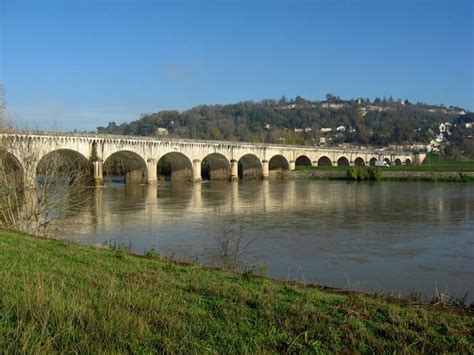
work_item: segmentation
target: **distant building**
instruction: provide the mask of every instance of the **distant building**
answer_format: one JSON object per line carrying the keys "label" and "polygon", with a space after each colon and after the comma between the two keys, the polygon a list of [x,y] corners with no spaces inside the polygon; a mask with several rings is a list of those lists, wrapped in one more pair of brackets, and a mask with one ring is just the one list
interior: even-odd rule
{"label": "distant building", "polygon": [[452,123],[448,122],[445,122],[446,132],[449,135],[451,135],[451,131],[450,131],[452,127]]}
{"label": "distant building", "polygon": [[156,130],[155,134],[158,136],[164,136],[169,134],[168,129],[160,127],[159,126]]}
{"label": "distant building", "polygon": [[341,109],[345,106],[344,105],[343,103],[323,103],[322,106],[323,108],[334,109],[339,110],[337,109]]}
{"label": "distant building", "polygon": [[427,148],[426,144],[422,143],[412,143],[414,144],[406,145],[405,144],[404,149],[407,150],[425,150]]}
{"label": "distant building", "polygon": [[303,129],[297,128],[294,129],[295,133],[302,133],[303,131]]}
{"label": "distant building", "polygon": [[326,142],[326,138],[324,137],[320,137],[319,145],[320,143],[320,145],[324,145]]}
{"label": "distant building", "polygon": [[320,132],[321,131],[323,133],[328,133],[332,131],[332,128],[321,128]]}
{"label": "distant building", "polygon": [[336,131],[339,132],[344,132],[346,131],[346,127],[344,126],[340,126],[336,128]]}
{"label": "distant building", "polygon": [[467,128],[471,129],[473,127],[473,123],[466,123],[465,126],[465,128]]}
{"label": "distant building", "polygon": [[305,131],[307,133],[312,131],[312,128],[311,127],[307,127],[304,129],[304,133]]}

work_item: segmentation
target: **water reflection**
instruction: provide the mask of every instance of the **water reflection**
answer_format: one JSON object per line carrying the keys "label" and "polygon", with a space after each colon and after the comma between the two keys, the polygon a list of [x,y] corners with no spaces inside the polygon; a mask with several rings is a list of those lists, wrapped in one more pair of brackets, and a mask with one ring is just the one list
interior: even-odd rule
{"label": "water reflection", "polygon": [[64,230],[67,238],[93,244],[108,241],[130,243],[135,251],[142,252],[153,247],[162,254],[185,258],[199,258],[201,262],[212,262],[208,252],[216,249],[216,238],[222,231],[218,227],[224,219],[245,217],[245,237],[253,241],[248,247],[251,262],[256,264],[267,263],[271,277],[318,283],[336,287],[352,287],[381,292],[400,291],[407,293],[414,291],[433,294],[436,290],[458,296],[470,292],[469,299],[474,300],[474,234],[474,186],[467,184],[393,183],[353,183],[324,181],[269,180],[265,181],[186,183],[163,183],[156,186],[121,185],[98,189],[94,200],[80,216],[75,217],[80,223],[70,222],[71,228]]}

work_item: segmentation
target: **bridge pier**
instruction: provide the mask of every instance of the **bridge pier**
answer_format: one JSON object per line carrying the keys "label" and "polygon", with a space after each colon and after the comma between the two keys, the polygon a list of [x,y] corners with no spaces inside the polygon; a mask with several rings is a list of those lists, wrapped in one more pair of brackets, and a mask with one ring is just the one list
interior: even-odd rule
{"label": "bridge pier", "polygon": [[28,189],[35,188],[37,183],[37,179],[36,174],[32,174],[31,172],[24,172],[23,174],[23,178],[24,186]]}
{"label": "bridge pier", "polygon": [[237,180],[239,179],[238,172],[238,161],[233,159],[231,161],[231,180]]}
{"label": "bridge pier", "polygon": [[24,187],[28,189],[35,188],[37,184],[37,172],[38,160],[29,158],[21,159],[20,163],[22,171],[22,180]]}
{"label": "bridge pier", "polygon": [[295,170],[296,164],[295,166],[295,161],[293,160],[291,161],[289,161],[289,169],[290,171]]}
{"label": "bridge pier", "polygon": [[202,180],[201,171],[201,160],[197,159],[196,159],[194,160],[193,161],[193,181],[195,182],[199,182]]}
{"label": "bridge pier", "polygon": [[313,161],[312,164],[313,167],[317,167],[318,165],[318,161],[316,160],[317,161]]}
{"label": "bridge pier", "polygon": [[269,161],[267,160],[262,160],[262,178],[264,179],[268,179],[269,177]]}
{"label": "bridge pier", "polygon": [[157,160],[155,159],[150,158],[148,159],[147,160],[147,183],[150,184],[156,184],[157,182]]}
{"label": "bridge pier", "polygon": [[93,173],[94,181],[96,186],[102,186],[103,184],[103,161],[100,159],[93,161]]}

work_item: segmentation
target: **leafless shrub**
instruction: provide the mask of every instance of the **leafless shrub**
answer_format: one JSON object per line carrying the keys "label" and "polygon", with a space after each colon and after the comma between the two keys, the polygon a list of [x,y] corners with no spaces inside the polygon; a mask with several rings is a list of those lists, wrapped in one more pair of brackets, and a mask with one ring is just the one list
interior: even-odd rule
{"label": "leafless shrub", "polygon": [[250,253],[248,249],[251,244],[254,243],[257,237],[250,238],[245,232],[246,225],[248,224],[247,218],[243,216],[238,217],[222,218],[218,223],[215,231],[211,231],[211,235],[213,243],[206,251],[206,256],[217,266],[227,270],[236,271],[244,269],[248,269],[249,265],[246,262]]}
{"label": "leafless shrub", "polygon": [[[83,169],[71,158],[60,154],[53,154],[47,159],[42,160],[43,164],[36,169],[37,163],[41,157],[38,152],[28,147],[24,147],[23,158],[21,163],[9,152],[12,147],[12,139],[3,135],[0,139],[0,228],[16,230],[35,235],[47,236],[56,233],[69,214],[79,211],[84,204],[93,197],[95,190],[90,188],[91,184],[90,167]],[[11,126],[7,125],[2,114],[0,124],[0,132],[11,131]]]}

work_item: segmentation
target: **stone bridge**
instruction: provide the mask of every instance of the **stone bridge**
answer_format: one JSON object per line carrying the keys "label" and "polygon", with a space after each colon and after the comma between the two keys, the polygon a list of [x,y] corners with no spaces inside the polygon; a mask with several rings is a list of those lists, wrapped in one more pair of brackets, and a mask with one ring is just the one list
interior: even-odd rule
{"label": "stone bridge", "polygon": [[103,184],[105,178],[122,176],[127,183],[155,183],[160,179],[190,181],[199,181],[203,179],[219,180],[248,179],[260,179],[274,176],[285,170],[293,170],[297,166],[353,166],[374,165],[377,160],[386,162],[391,165],[408,165],[421,163],[420,156],[411,152],[365,149],[352,149],[246,143],[238,142],[179,139],[161,139],[144,137],[122,136],[31,133],[0,134],[2,146],[6,148],[9,156],[22,171],[26,183],[34,184],[41,169],[47,160],[57,156],[74,164],[74,168],[81,169],[87,172],[97,185]]}

